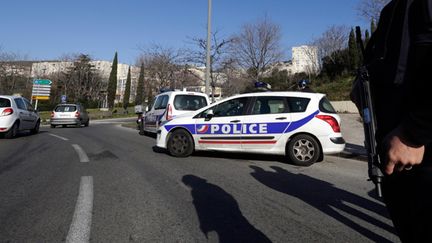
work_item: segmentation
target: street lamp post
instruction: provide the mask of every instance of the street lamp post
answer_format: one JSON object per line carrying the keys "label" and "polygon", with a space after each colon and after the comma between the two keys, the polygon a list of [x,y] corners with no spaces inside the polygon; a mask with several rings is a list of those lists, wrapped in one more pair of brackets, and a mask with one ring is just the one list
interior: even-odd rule
{"label": "street lamp post", "polygon": [[205,92],[208,96],[209,94],[209,88],[210,70],[211,62],[210,58],[211,38],[211,10],[212,0],[208,0],[208,18],[207,33],[206,60],[206,64],[205,83]]}

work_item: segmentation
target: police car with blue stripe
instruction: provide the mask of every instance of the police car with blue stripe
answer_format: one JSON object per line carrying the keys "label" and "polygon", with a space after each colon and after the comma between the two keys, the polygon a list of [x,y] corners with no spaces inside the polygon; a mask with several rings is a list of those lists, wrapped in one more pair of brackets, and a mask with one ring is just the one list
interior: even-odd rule
{"label": "police car with blue stripe", "polygon": [[324,94],[299,92],[261,92],[237,95],[215,103],[189,114],[162,123],[157,132],[157,146],[166,149],[171,156],[182,157],[189,156],[193,151],[204,150],[240,152],[267,154],[286,155],[290,162],[299,165],[309,165],[323,159],[323,154],[339,153],[344,149],[345,143],[340,130],[340,118]]}

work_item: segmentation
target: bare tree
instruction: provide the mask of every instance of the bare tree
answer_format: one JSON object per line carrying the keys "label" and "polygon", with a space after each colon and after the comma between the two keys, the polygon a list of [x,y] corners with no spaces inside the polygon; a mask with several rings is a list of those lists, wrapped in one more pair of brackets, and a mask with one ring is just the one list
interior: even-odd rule
{"label": "bare tree", "polygon": [[[212,42],[210,48],[210,85],[212,89],[212,95],[214,95],[216,86],[221,85],[217,83],[220,80],[223,73],[219,72],[223,66],[229,52],[229,46],[232,42],[232,38],[224,38],[219,36],[218,31],[216,31],[211,34],[211,40]],[[202,66],[206,66],[206,58],[207,38],[202,38],[195,37],[191,39],[190,43],[195,47],[187,51],[186,60],[188,62]],[[196,75],[195,76],[204,82],[205,77]],[[190,73],[193,75],[195,74],[192,72]]]}
{"label": "bare tree", "polygon": [[225,59],[223,66],[220,71],[226,75],[226,80],[222,85],[222,91],[224,96],[227,97],[244,92],[246,88],[250,83],[250,79],[247,74],[237,67],[237,66],[234,60],[228,59],[226,61]]}
{"label": "bare tree", "polygon": [[140,48],[143,53],[139,59],[139,62],[144,64],[145,67],[148,85],[147,89],[150,93],[149,94],[150,97],[154,96],[152,94],[156,92],[162,88],[170,87],[171,88],[177,88],[178,84],[176,81],[175,75],[181,68],[181,62],[183,59],[183,50],[163,47],[159,45],[153,45],[148,49]]}
{"label": "bare tree", "polygon": [[233,41],[231,50],[234,58],[242,68],[246,69],[253,80],[258,80],[259,76],[266,70],[269,65],[282,59],[283,53],[280,43],[281,37],[281,31],[279,26],[271,21],[266,17],[264,19],[256,21],[255,23],[248,23],[242,26],[239,34],[233,36]]}
{"label": "bare tree", "polygon": [[[347,46],[348,37],[350,29],[346,26],[331,26],[318,38],[312,41],[310,45],[318,47],[318,56],[320,61],[325,57],[333,58],[333,53],[340,51],[346,48]],[[330,61],[335,61],[334,59]]]}
{"label": "bare tree", "polygon": [[379,19],[381,10],[390,0],[361,0],[358,5],[357,7],[358,15],[363,18],[367,21],[371,21],[372,20],[376,22],[374,23],[377,23]]}
{"label": "bare tree", "polygon": [[0,45],[0,94],[7,94],[20,93],[26,96],[30,96],[28,91],[29,87],[28,83],[31,67],[31,62],[25,61],[27,60],[27,56],[16,53],[4,51]]}

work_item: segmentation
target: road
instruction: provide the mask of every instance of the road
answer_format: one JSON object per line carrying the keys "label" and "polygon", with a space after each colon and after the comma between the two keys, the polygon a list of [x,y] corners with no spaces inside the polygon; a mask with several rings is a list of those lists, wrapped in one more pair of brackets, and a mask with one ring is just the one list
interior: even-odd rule
{"label": "road", "polygon": [[282,157],[234,154],[199,153],[187,158],[174,158],[161,151],[154,151],[154,138],[137,135],[137,131],[114,123],[98,123],[86,128],[42,128],[39,134],[32,136],[24,134],[13,140],[0,140],[0,242],[207,242],[397,242],[398,240],[383,204],[373,196],[373,185],[367,181],[367,166],[365,162],[329,156],[323,162],[307,167],[298,167],[284,162]]}

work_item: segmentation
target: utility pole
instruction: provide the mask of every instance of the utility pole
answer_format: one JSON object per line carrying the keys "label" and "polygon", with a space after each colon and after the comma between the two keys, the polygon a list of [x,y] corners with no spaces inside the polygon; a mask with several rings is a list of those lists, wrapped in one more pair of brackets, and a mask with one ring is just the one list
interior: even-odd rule
{"label": "utility pole", "polygon": [[205,83],[205,92],[208,96],[209,94],[209,90],[210,72],[211,62],[210,58],[211,40],[211,10],[212,0],[208,0],[208,18],[207,33],[207,37],[206,60],[206,64]]}

